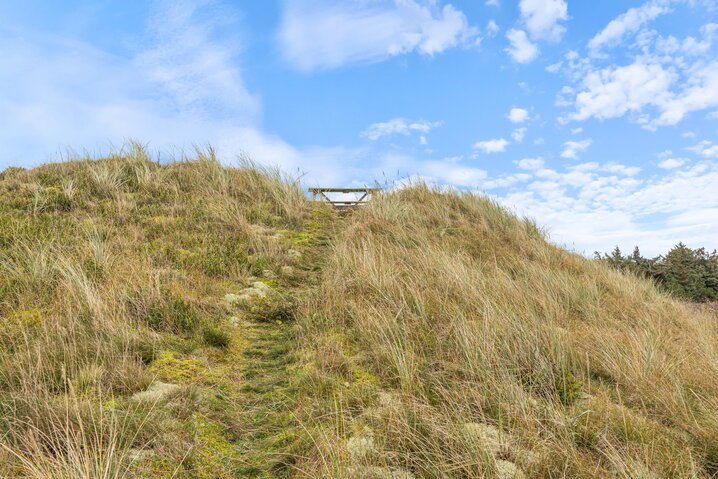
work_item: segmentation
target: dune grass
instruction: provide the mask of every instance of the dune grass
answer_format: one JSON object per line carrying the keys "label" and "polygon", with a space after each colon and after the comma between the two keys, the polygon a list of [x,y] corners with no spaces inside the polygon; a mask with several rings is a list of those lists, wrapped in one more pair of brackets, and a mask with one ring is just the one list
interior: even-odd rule
{"label": "dune grass", "polygon": [[[233,477],[242,464],[237,441],[244,431],[234,400],[239,397],[240,379],[232,361],[244,345],[240,330],[228,320],[237,313],[221,298],[244,287],[252,278],[272,278],[281,283],[285,266],[293,263],[290,253],[293,243],[276,238],[281,231],[290,236],[302,233],[309,206],[297,182],[246,161],[231,169],[218,164],[211,149],[197,151],[194,157],[161,165],[151,159],[140,145],[130,144],[117,153],[99,160],[81,159],[26,170],[12,168],[0,173],[0,477],[62,478],[187,477]],[[180,386],[158,404],[137,401],[131,397],[157,381]]]}
{"label": "dune grass", "polygon": [[[550,244],[534,222],[515,217],[490,200],[477,195],[432,189],[420,184],[380,195],[369,206],[343,217],[307,201],[297,181],[245,161],[232,168],[219,165],[211,149],[196,151],[192,158],[159,164],[139,145],[132,144],[100,160],[80,159],[27,170],[12,168],[0,173],[0,478],[229,478],[233,477],[430,478],[537,477],[706,478],[718,475],[718,322],[713,312],[669,298],[648,281],[621,273]],[[247,307],[234,304],[248,286],[265,292]]]}
{"label": "dune grass", "polygon": [[532,221],[516,218],[487,198],[455,192],[438,192],[420,184],[383,196],[351,217],[328,257],[320,292],[309,306],[301,335],[309,359],[304,419],[318,445],[303,467],[322,477],[712,477],[718,470],[718,318],[660,294],[651,282],[620,273],[550,244]]}

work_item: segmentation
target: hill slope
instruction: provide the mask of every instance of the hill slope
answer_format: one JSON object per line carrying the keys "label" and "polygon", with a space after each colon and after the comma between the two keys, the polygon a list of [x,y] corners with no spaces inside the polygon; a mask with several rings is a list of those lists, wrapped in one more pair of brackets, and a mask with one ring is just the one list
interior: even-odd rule
{"label": "hill slope", "polygon": [[181,477],[348,477],[363,478],[462,477],[710,477],[718,472],[718,329],[715,317],[659,293],[653,285],[550,245],[533,223],[515,218],[490,201],[473,195],[433,191],[420,185],[382,196],[346,218],[307,201],[296,183],[250,165],[225,169],[206,151],[193,160],[158,166],[137,146],[124,153],[97,161],[84,160],[0,173],[0,477]]}

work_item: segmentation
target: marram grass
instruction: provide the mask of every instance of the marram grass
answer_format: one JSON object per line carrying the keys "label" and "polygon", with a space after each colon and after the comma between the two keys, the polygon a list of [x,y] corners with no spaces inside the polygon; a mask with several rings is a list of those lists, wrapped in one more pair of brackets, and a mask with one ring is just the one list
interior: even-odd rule
{"label": "marram grass", "polygon": [[[12,168],[0,173],[0,478],[221,478],[246,477],[434,478],[533,477],[709,478],[718,474],[718,324],[715,315],[662,294],[648,281],[616,271],[550,244],[532,221],[517,218],[486,197],[414,185],[380,195],[368,206],[343,217],[307,201],[297,181],[247,162],[228,168],[217,162],[211,149],[197,151],[194,158],[159,165],[138,145],[132,144],[105,159],[77,159],[28,170]],[[266,293],[245,304],[230,302],[258,281]]]}

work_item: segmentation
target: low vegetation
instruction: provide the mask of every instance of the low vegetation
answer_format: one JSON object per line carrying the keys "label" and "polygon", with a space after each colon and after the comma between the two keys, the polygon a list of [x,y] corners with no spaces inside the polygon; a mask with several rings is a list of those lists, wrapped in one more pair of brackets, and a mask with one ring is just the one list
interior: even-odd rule
{"label": "low vegetation", "polygon": [[138,477],[215,478],[236,477],[244,467],[239,439],[247,435],[241,362],[246,345],[244,306],[228,303],[223,297],[240,291],[253,281],[265,282],[270,292],[256,318],[266,312],[286,320],[292,291],[288,283],[301,280],[301,270],[291,252],[303,249],[287,238],[303,234],[310,209],[297,183],[244,161],[236,168],[222,167],[211,150],[197,151],[195,157],[161,165],[149,158],[142,146],[132,144],[116,154],[101,160],[80,159],[29,170],[10,168],[0,174],[0,478],[111,478]]}
{"label": "low vegetation", "polygon": [[384,196],[352,216],[330,251],[320,290],[302,325],[301,339],[310,359],[307,422],[313,422],[316,451],[302,467],[321,477],[548,477],[698,478],[718,475],[718,324],[715,316],[674,300],[657,289],[652,282],[552,246],[533,222],[516,218],[488,199],[468,194],[434,191],[420,184]]}
{"label": "low vegetation", "polygon": [[380,196],[365,208],[344,217],[306,200],[297,182],[247,162],[229,168],[219,165],[210,149],[197,151],[193,158],[158,164],[137,144],[101,160],[81,159],[27,170],[10,168],[0,176],[0,478],[144,478],[325,477],[329,478],[712,477],[718,474],[718,322],[711,312],[668,296],[649,279],[551,246],[533,222],[514,217],[487,198],[415,185]]}

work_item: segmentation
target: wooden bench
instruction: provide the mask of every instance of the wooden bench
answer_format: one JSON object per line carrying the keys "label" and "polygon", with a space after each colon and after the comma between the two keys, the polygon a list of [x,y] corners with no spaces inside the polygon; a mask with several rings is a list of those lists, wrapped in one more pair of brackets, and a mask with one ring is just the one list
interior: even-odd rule
{"label": "wooden bench", "polygon": [[[309,188],[308,190],[313,196],[313,201],[318,201],[327,203],[338,208],[353,208],[367,203],[371,198],[374,193],[381,191],[381,188]],[[328,193],[357,193],[362,195],[356,199],[352,200],[333,200],[326,195]]]}

